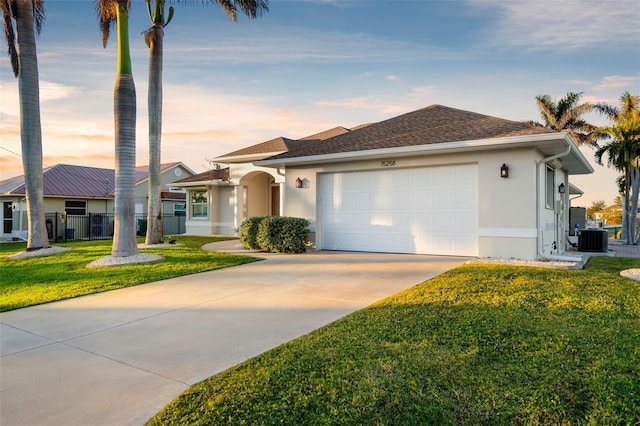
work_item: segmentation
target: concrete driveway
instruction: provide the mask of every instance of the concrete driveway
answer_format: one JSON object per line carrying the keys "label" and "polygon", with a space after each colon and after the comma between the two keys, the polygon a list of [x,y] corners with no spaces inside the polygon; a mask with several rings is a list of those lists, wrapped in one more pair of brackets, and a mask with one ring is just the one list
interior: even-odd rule
{"label": "concrete driveway", "polygon": [[[389,295],[410,287],[463,263],[467,259],[430,256],[333,252],[313,252],[301,255],[266,255],[264,261],[8,312],[0,314],[0,425],[141,425],[189,386],[287,341],[309,332]],[[208,248],[240,252],[233,241]]]}

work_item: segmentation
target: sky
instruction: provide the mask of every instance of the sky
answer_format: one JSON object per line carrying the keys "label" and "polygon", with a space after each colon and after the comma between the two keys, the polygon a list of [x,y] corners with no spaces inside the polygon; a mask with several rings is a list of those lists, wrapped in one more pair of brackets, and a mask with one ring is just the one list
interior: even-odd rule
{"label": "sky", "polygon": [[[439,104],[511,120],[541,120],[534,96],[545,93],[556,99],[570,92],[583,92],[583,101],[617,104],[623,91],[640,94],[640,1],[630,0],[270,0],[270,11],[254,21],[241,15],[236,25],[217,7],[182,2],[175,5],[175,17],[165,30],[164,46],[162,163],[181,161],[197,173],[210,169],[210,160],[234,150],[279,137],[300,138],[337,126],[351,127],[382,120],[434,104]],[[45,166],[62,163],[114,169],[113,89],[116,69],[116,41],[115,30],[104,50],[92,0],[46,0],[46,21],[37,40],[44,161]],[[18,87],[4,49],[0,59],[0,180],[22,174]],[[141,34],[150,25],[143,0],[133,0],[130,21],[131,50],[137,97],[137,165],[148,164],[148,120],[147,115],[148,51]],[[596,171],[590,176],[572,176],[570,180],[586,193],[572,204],[586,207],[598,199],[611,204],[617,195],[615,171],[594,164],[592,147],[581,149]],[[593,112],[585,117],[595,125],[607,125],[607,120]]]}

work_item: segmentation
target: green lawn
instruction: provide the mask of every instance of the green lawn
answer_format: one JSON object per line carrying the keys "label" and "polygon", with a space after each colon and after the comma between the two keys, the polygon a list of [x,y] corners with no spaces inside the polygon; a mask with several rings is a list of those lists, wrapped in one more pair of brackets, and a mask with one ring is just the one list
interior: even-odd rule
{"label": "green lawn", "polygon": [[0,312],[43,303],[132,286],[154,281],[237,265],[254,261],[252,257],[209,252],[200,248],[203,244],[224,239],[211,237],[186,237],[177,236],[176,241],[186,245],[166,248],[140,250],[141,253],[157,254],[165,257],[164,261],[155,263],[127,265],[96,269],[85,266],[92,261],[110,255],[112,242],[108,240],[60,244],[58,245],[72,248],[71,252],[50,256],[19,259],[7,259],[9,255],[25,250],[25,243],[0,243]]}
{"label": "green lawn", "polygon": [[640,283],[619,277],[619,270],[640,267],[640,259],[593,258],[583,272],[503,265],[468,264],[386,299],[305,336],[278,347],[188,389],[151,420],[149,424],[234,425],[286,424],[291,425],[411,425],[546,424],[640,425]]}

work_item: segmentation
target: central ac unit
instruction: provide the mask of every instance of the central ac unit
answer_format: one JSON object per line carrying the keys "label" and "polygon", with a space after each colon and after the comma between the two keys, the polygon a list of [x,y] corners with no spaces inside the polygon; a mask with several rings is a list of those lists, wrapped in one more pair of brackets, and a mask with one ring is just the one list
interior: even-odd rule
{"label": "central ac unit", "polygon": [[107,237],[108,233],[107,229],[108,221],[107,217],[103,214],[92,214],[90,222],[91,224],[91,238],[100,238]]}

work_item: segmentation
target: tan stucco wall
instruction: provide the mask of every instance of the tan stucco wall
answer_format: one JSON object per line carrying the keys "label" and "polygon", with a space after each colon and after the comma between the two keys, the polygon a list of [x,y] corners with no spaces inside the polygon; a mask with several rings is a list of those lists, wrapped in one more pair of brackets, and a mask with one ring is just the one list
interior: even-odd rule
{"label": "tan stucco wall", "polygon": [[[542,158],[533,148],[519,149],[408,157],[394,157],[394,169],[461,164],[478,164],[479,182],[478,192],[479,204],[479,241],[480,257],[508,257],[535,258],[537,249],[536,228],[536,160]],[[287,167],[285,190],[285,208],[284,215],[307,218],[311,224],[311,231],[315,233],[316,219],[319,210],[317,196],[317,187],[318,175],[322,173],[383,169],[380,159],[345,163],[336,163],[312,167]],[[502,163],[509,165],[509,178],[501,178],[499,173]],[[305,188],[295,188],[295,181],[298,177],[305,180]]]}
{"label": "tan stucco wall", "polygon": [[248,206],[246,206],[248,217],[261,216],[269,215],[270,211],[270,189],[271,185],[274,181],[274,177],[271,175],[263,173],[253,173],[246,176],[240,181],[240,185],[248,187]]}
{"label": "tan stucco wall", "polygon": [[216,234],[223,235],[234,235],[235,233],[234,213],[235,209],[235,187],[231,186],[225,187],[218,187],[218,194],[217,199],[218,203],[215,207],[217,210],[217,215],[218,219],[216,229]]}

